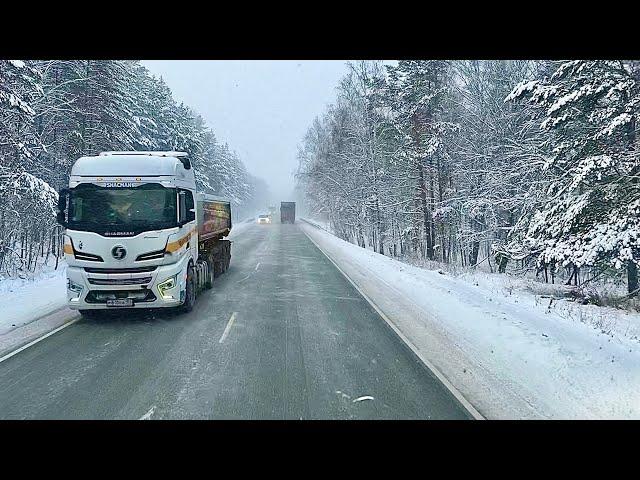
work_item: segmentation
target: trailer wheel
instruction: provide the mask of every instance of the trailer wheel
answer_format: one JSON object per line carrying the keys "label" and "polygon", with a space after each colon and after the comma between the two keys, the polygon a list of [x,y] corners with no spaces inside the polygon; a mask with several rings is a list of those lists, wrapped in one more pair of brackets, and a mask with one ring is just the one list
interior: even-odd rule
{"label": "trailer wheel", "polygon": [[185,313],[191,312],[195,304],[196,295],[195,274],[194,270],[192,265],[190,264],[187,270],[187,276],[185,297],[185,301],[180,308],[181,311]]}
{"label": "trailer wheel", "polygon": [[196,268],[198,275],[198,279],[197,286],[203,290],[207,290],[212,288],[212,277],[209,260],[203,258],[197,259]]}
{"label": "trailer wheel", "polygon": [[225,257],[224,266],[224,271],[227,271],[230,265],[230,261],[231,257],[230,253],[230,249],[229,248]]}
{"label": "trailer wheel", "polygon": [[206,276],[206,280],[204,284],[204,288],[208,290],[212,288],[213,286],[213,271],[211,267],[211,263],[206,261],[207,265]]}
{"label": "trailer wheel", "polygon": [[231,242],[226,242],[225,245],[222,262],[222,266],[224,273],[228,270],[230,262],[231,250]]}
{"label": "trailer wheel", "polygon": [[223,266],[224,268],[224,263],[221,261],[217,261],[215,262],[214,263],[214,277],[219,277],[224,271]]}

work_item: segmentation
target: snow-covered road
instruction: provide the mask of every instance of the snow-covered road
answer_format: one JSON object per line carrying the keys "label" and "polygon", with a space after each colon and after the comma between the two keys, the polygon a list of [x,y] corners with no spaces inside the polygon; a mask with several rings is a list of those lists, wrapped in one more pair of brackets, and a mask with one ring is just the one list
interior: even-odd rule
{"label": "snow-covered road", "polygon": [[301,231],[299,225],[240,225],[234,228],[231,266],[225,274],[215,279],[213,289],[201,293],[192,312],[180,315],[170,311],[112,311],[100,318],[82,319],[0,362],[0,384],[8,386],[0,397],[0,419],[68,419],[465,419],[470,417],[440,381],[427,372],[344,277]]}
{"label": "snow-covered road", "polygon": [[[597,307],[566,304],[566,308],[548,308],[548,301],[519,289],[506,288],[500,276],[457,277],[408,265],[346,242],[319,228],[300,222],[296,229],[301,228],[394,323],[420,354],[427,359],[487,418],[640,418],[640,344],[636,334],[640,320],[638,315]],[[66,319],[55,317],[39,330],[28,323],[64,306],[64,269],[30,282],[17,280],[1,283],[0,338],[7,338],[22,329],[33,335],[45,333],[44,328],[55,328]],[[227,310],[236,311],[246,303],[246,285],[239,283],[247,276],[270,276],[268,259],[280,268],[294,268],[297,261],[308,262],[313,249],[297,256],[280,258],[262,241],[256,243],[258,232],[278,232],[278,225],[267,231],[245,222],[235,225],[231,238],[236,241],[233,263],[238,270],[221,281],[218,292],[208,301],[202,300],[201,312],[218,312],[221,307],[216,302],[229,303]],[[276,289],[278,302],[282,295],[294,300],[299,312],[308,310],[307,301],[317,301],[333,312],[319,295],[318,286],[327,280],[310,270],[304,281],[311,290],[302,292]],[[601,315],[608,323],[607,333],[584,321],[565,315],[570,307],[580,314]],[[339,332],[334,325],[325,334],[332,338],[338,333],[343,336],[361,336],[347,320]],[[332,292],[334,302],[355,303],[354,296]],[[266,298],[272,298],[265,282],[251,283]],[[277,319],[284,315],[267,308],[272,326],[279,325]],[[82,325],[92,335],[104,327],[98,323]],[[288,273],[278,273],[280,282],[298,274],[295,269]],[[129,328],[129,323],[119,324],[109,335]],[[284,248],[274,238],[269,237],[273,249]],[[332,367],[325,366],[322,375],[337,374]],[[233,299],[242,293],[243,301],[233,304]],[[313,351],[319,346],[312,342],[305,344]],[[260,304],[256,311],[257,319],[261,318]],[[199,322],[205,322],[205,317],[195,315]],[[291,244],[299,248],[300,238]],[[337,370],[345,366],[337,360]],[[245,328],[242,321],[235,328]]]}
{"label": "snow-covered road", "polygon": [[[376,304],[427,359],[431,361],[486,418],[640,418],[640,343],[632,338],[616,335],[608,335],[587,324],[561,316],[529,294],[487,288],[449,275],[408,265],[346,242],[315,226],[303,224],[302,228]],[[633,320],[640,321],[635,314]]]}

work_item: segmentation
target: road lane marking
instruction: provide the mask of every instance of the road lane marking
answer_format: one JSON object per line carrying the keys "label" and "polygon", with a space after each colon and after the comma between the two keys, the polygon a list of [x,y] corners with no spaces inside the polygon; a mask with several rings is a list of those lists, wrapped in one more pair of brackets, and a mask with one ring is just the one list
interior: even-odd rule
{"label": "road lane marking", "polygon": [[235,320],[237,313],[238,312],[233,312],[221,337],[219,340],[219,344],[223,343],[227,336]]}
{"label": "road lane marking", "polygon": [[[374,309],[393,331],[411,351],[443,385],[469,414],[473,418],[477,420],[482,420],[486,419],[482,415],[462,394],[418,349],[408,338],[373,301],[346,273],[331,257],[328,253],[324,251],[316,241],[302,228],[303,232],[307,237],[318,249],[336,268],[346,279]],[[304,222],[316,228],[319,228],[308,222]]]}
{"label": "road lane marking", "polygon": [[341,395],[342,398],[351,399],[351,396],[339,390],[338,390],[334,393]]}
{"label": "road lane marking", "polygon": [[250,277],[251,277],[251,274],[248,275],[242,279],[235,283],[240,283],[246,280]]}
{"label": "road lane marking", "polygon": [[149,420],[155,411],[156,407],[154,404],[139,420]]}
{"label": "road lane marking", "polygon": [[[254,273],[249,273],[247,276],[235,283],[240,283],[246,280],[252,276],[253,274]],[[261,264],[259,261],[254,270],[254,272],[258,271],[258,269]]]}
{"label": "road lane marking", "polygon": [[8,359],[26,349],[45,339],[50,336],[75,323],[79,321],[83,317],[78,317],[60,326],[46,334],[40,337],[7,354],[0,358],[0,363]]}
{"label": "road lane marking", "polygon": [[374,400],[374,398],[373,396],[365,395],[367,396],[362,396],[352,400],[352,403],[355,403],[367,400]]}

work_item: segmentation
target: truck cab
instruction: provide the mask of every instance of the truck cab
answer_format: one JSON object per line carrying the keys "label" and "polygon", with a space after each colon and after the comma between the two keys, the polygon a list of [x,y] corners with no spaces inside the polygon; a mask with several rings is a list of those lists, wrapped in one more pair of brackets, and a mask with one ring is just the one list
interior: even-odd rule
{"label": "truck cab", "polygon": [[69,308],[85,311],[122,307],[133,308],[148,308],[186,306],[187,311],[192,307],[198,286],[211,284],[213,269],[209,257],[200,258],[198,228],[197,196],[194,171],[186,154],[182,152],[106,152],[96,155],[79,158],[72,167],[68,189],[61,191],[58,220],[65,227],[64,252],[67,265],[67,299]]}

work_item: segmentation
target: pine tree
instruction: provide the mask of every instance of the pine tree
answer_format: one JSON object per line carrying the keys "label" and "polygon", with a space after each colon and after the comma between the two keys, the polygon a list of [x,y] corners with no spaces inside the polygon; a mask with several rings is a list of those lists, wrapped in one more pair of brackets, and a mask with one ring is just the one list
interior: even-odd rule
{"label": "pine tree", "polygon": [[395,94],[395,102],[398,113],[398,127],[409,144],[405,152],[415,174],[415,210],[418,215],[414,217],[414,230],[421,222],[426,243],[425,254],[429,260],[435,259],[436,237],[436,230],[433,216],[438,196],[444,192],[446,179],[440,175],[446,166],[452,139],[458,128],[457,124],[446,116],[446,108],[452,85],[451,62],[437,60],[427,61],[400,61],[396,67],[389,69],[390,87]]}
{"label": "pine tree", "polygon": [[0,60],[0,156],[2,160],[1,167],[10,169],[18,167],[21,162],[32,159],[38,142],[34,134],[32,126],[36,114],[33,104],[38,97],[42,95],[39,72],[22,61],[18,60]]}
{"label": "pine tree", "polygon": [[46,231],[53,223],[54,206],[57,201],[57,195],[47,182],[29,172],[38,170],[37,155],[43,147],[34,124],[37,113],[34,107],[43,94],[41,73],[27,62],[13,60],[0,62],[0,271],[15,273],[16,269],[23,274],[35,268],[33,248],[16,250],[16,245],[19,241],[24,247],[44,238]]}
{"label": "pine tree", "polygon": [[627,267],[629,292],[637,290],[637,264],[640,258],[638,251],[640,244],[640,190],[637,178],[640,168],[637,147],[637,123],[640,100],[639,84],[628,63],[620,61],[580,61],[563,62],[547,81],[532,81],[520,84],[512,92],[508,99],[526,98],[540,110],[541,128],[551,136],[553,147],[545,167],[554,177],[547,192],[548,202],[531,217],[527,227],[527,239],[531,248],[540,252],[540,263],[577,268],[584,266],[620,269]]}

